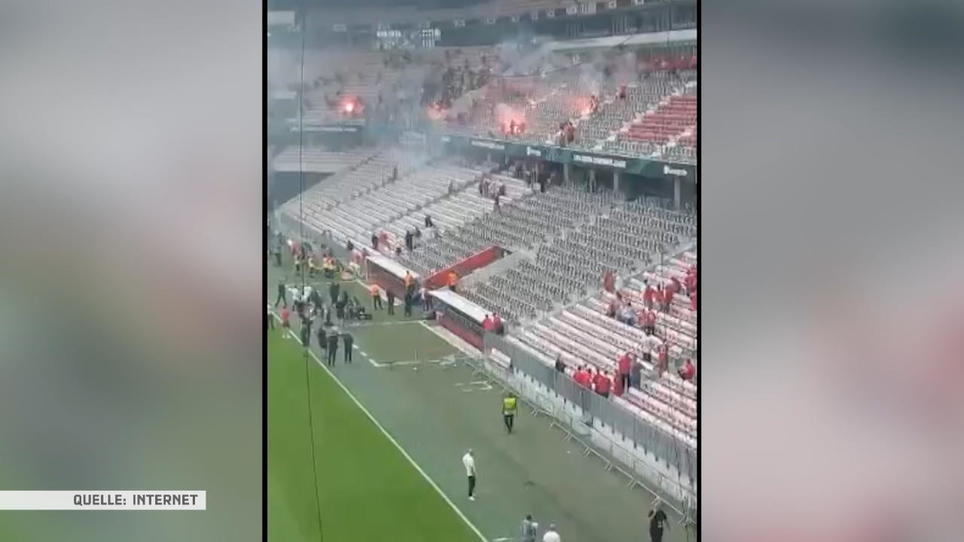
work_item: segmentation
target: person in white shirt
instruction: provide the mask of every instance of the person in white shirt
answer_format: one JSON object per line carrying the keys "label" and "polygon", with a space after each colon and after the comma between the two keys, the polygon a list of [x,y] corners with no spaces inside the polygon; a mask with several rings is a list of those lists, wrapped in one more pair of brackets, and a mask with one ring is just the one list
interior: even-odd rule
{"label": "person in white shirt", "polygon": [[658,354],[658,349],[664,342],[658,337],[652,334],[646,333],[646,335],[641,342],[643,351],[649,353],[650,355],[654,355]]}
{"label": "person in white shirt", "polygon": [[476,472],[473,452],[470,448],[462,458],[462,461],[465,468],[468,481],[468,492],[469,500],[475,501],[474,492],[476,481]]}
{"label": "person in white shirt", "polygon": [[545,533],[543,537],[542,542],[561,542],[560,535],[556,532],[554,524],[550,524],[548,529]]}

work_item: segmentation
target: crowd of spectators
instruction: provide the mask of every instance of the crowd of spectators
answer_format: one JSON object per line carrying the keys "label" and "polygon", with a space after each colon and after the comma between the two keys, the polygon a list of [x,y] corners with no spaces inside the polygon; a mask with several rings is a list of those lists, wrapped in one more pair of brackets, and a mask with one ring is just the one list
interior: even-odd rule
{"label": "crowd of spectators", "polygon": [[[690,309],[695,311],[697,307],[697,294],[698,278],[696,266],[692,265],[685,272],[683,278],[672,276],[665,286],[661,285],[653,287],[648,280],[644,280],[644,288],[642,292],[642,306],[635,306],[629,297],[614,288],[614,277],[609,271],[603,276],[604,289],[616,295],[606,307],[606,315],[627,325],[642,329],[645,335],[643,342],[643,360],[653,363],[659,375],[668,370],[668,346],[665,340],[659,336],[656,325],[658,312],[668,314],[675,295],[685,295],[689,300]],[[686,358],[678,370],[678,375],[685,380],[692,381],[695,376],[695,367],[690,359]]]}

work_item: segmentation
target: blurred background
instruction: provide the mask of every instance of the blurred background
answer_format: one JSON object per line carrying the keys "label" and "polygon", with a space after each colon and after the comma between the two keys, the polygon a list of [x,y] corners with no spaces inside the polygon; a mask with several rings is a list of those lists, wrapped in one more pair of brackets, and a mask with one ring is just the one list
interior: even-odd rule
{"label": "blurred background", "polygon": [[958,2],[738,2],[706,2],[701,18],[702,138],[702,359],[702,526],[705,540],[962,540],[959,509],[964,500],[961,468],[964,402],[959,389],[964,372],[960,349],[964,317],[961,186],[956,168],[961,141],[962,7]]}
{"label": "blurred background", "polygon": [[258,540],[261,532],[261,371],[262,90],[262,7],[260,2],[30,2],[15,0],[0,5],[0,89],[0,247],[0,488],[26,490],[172,489],[207,490],[207,512],[0,512],[0,540]]}

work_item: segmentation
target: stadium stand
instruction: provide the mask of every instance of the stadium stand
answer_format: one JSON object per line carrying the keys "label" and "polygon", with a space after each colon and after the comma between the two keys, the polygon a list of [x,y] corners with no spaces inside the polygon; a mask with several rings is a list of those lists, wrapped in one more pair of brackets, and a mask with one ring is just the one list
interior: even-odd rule
{"label": "stadium stand", "polygon": [[[426,213],[412,214],[454,194],[462,193],[482,173],[477,170],[442,162],[431,164],[400,163],[406,153],[396,150],[362,164],[333,183],[327,181],[305,194],[305,221],[319,232],[331,232],[333,238],[343,244],[350,240],[357,245],[366,246],[371,235],[391,224],[400,225],[403,218],[417,220]],[[284,209],[291,215],[297,216],[293,204]],[[398,167],[399,177],[393,180],[391,176],[393,167]]]}
{"label": "stadium stand", "polygon": [[[590,366],[605,372],[615,371],[617,358],[628,351],[639,355],[646,378],[614,400],[629,407],[642,419],[695,450],[697,444],[696,380],[683,380],[674,369],[683,359],[698,363],[696,298],[679,291],[666,306],[654,306],[655,326],[651,337],[642,328],[638,316],[647,311],[644,290],[689,281],[696,267],[697,218],[693,212],[670,209],[665,199],[638,196],[628,202],[607,188],[591,192],[571,184],[550,187],[544,192],[496,169],[497,164],[463,165],[450,158],[424,162],[405,150],[332,152],[310,148],[303,159],[307,171],[340,171],[304,193],[304,223],[340,242],[369,247],[372,234],[385,234],[379,249],[392,255],[408,231],[422,230],[414,248],[396,257],[401,264],[426,278],[495,244],[515,257],[458,290],[459,294],[511,323],[507,341],[553,359],[558,355],[568,368]],[[364,116],[369,121],[427,126],[444,131],[692,164],[696,162],[698,84],[695,47],[687,46],[666,52],[570,53],[549,52],[528,74],[505,76],[507,63],[495,47],[441,48],[400,52],[335,52],[314,60],[328,69],[313,72],[312,88],[306,95],[305,122],[352,122]],[[564,6],[555,0],[495,1],[485,5],[501,14]],[[283,150],[273,161],[279,171],[292,170],[291,148]],[[610,291],[598,287],[605,272],[619,276],[620,284]],[[665,345],[668,367],[657,365],[657,345]],[[409,10],[387,11],[385,18],[409,18]],[[633,312],[630,320],[612,316],[612,308]],[[289,203],[284,212],[297,217],[297,209]]]}
{"label": "stadium stand", "polygon": [[[441,199],[398,219],[382,228],[388,235],[391,248],[397,246],[407,230],[424,227],[425,216],[430,216],[437,232],[442,235],[447,231],[456,229],[460,226],[493,210],[493,200],[480,195],[473,184],[457,190],[450,197]],[[526,194],[528,190],[523,182],[506,176],[496,176],[497,182],[503,182],[506,187],[506,195],[501,201],[508,205]]]}
{"label": "stadium stand", "polygon": [[[410,254],[403,256],[403,262],[423,274],[438,270],[493,244],[514,251],[532,250],[543,242],[593,215],[597,214],[612,201],[611,195],[594,195],[567,188],[554,188],[544,194],[534,193],[520,198],[496,212],[489,213],[463,225],[454,232],[430,241]],[[494,176],[495,180],[511,181],[504,176]]]}
{"label": "stadium stand", "polygon": [[[387,150],[365,156],[359,161],[304,192],[302,198],[305,211],[305,223],[323,232],[325,228],[319,221],[324,213],[341,203],[366,193],[390,182],[393,169],[397,167],[399,174],[403,174],[414,165],[410,155],[393,150]],[[293,200],[284,204],[281,210],[294,218],[299,216],[299,202]]]}
{"label": "stadium stand", "polygon": [[330,151],[322,147],[306,147],[300,152],[298,146],[286,146],[271,161],[274,171],[279,172],[296,172],[303,171],[313,173],[334,173],[357,164],[373,157],[374,151],[367,149],[354,149],[346,151]]}
{"label": "stadium stand", "polygon": [[[616,358],[627,352],[634,352],[639,358],[648,377],[613,400],[622,401],[637,408],[641,417],[680,439],[692,448],[696,448],[696,385],[669,371],[659,369],[649,360],[658,358],[657,350],[639,325],[622,321],[605,313],[610,302],[616,302],[616,294],[603,291],[596,296],[565,308],[514,333],[508,340],[561,359],[569,368],[588,366],[607,373],[616,372]],[[670,360],[696,359],[696,314],[685,295],[675,296],[667,312],[656,307],[657,320],[655,334],[659,341],[669,345]],[[672,279],[683,280],[690,269],[695,269],[697,255],[692,251],[687,251],[627,281],[619,292],[621,299],[641,309],[645,306],[642,300],[645,279],[651,284],[668,285]]]}
{"label": "stadium stand", "polygon": [[[588,213],[583,224],[572,220],[555,223],[560,226],[556,236],[545,236],[534,257],[491,277],[485,282],[463,292],[466,297],[509,320],[530,320],[553,308],[559,303],[568,303],[588,294],[587,288],[598,281],[606,269],[627,273],[639,271],[661,253],[672,249],[695,236],[695,217],[643,203],[618,204],[607,196],[594,196],[595,201],[582,208]],[[561,235],[563,228],[572,228]]]}

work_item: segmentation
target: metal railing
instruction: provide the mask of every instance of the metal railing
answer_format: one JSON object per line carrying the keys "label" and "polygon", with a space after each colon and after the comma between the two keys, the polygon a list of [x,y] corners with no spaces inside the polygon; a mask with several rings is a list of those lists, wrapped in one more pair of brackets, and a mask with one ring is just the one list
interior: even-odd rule
{"label": "metal railing", "polygon": [[[671,434],[640,417],[639,412],[597,394],[577,384],[566,374],[555,370],[548,359],[540,359],[538,355],[498,335],[487,333],[484,338],[485,353],[496,349],[510,359],[511,369],[507,374],[520,373],[542,388],[541,392],[550,402],[553,394],[563,402],[563,407],[557,410],[579,418],[574,422],[593,428],[610,430],[616,436],[604,447],[608,455],[626,465],[658,486],[682,507],[690,507],[688,501],[695,498],[698,472],[697,451]],[[639,460],[640,455],[653,459],[647,461]],[[599,448],[599,441],[592,441]]]}

